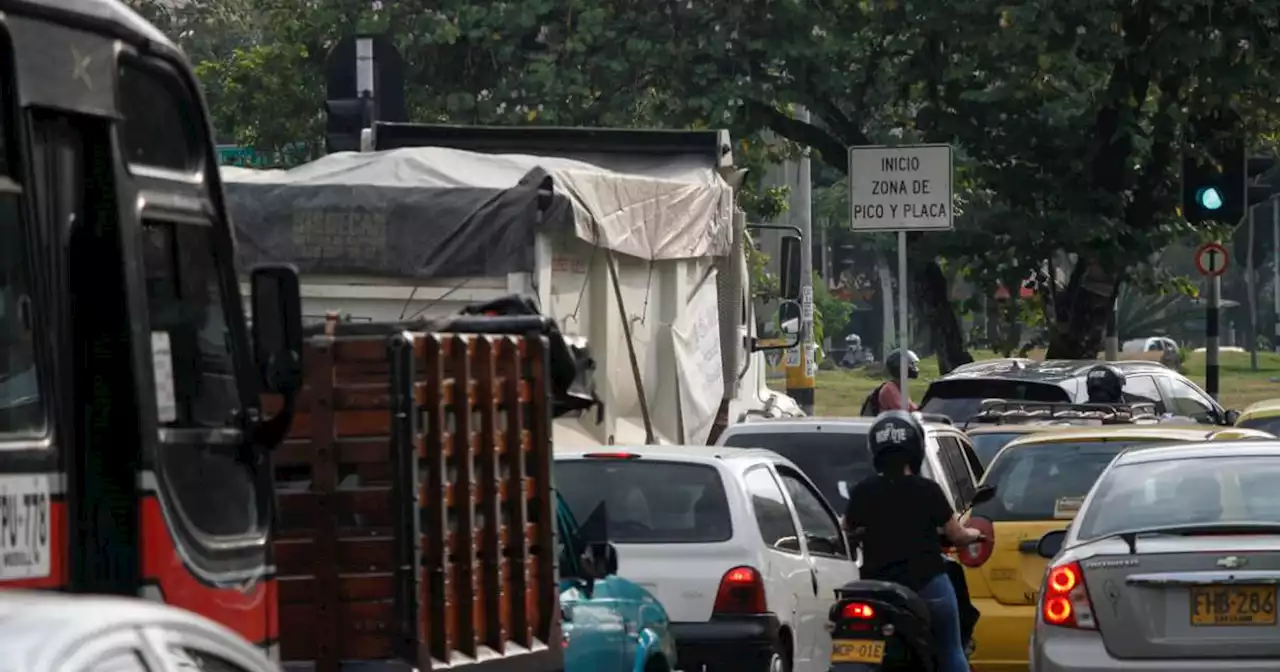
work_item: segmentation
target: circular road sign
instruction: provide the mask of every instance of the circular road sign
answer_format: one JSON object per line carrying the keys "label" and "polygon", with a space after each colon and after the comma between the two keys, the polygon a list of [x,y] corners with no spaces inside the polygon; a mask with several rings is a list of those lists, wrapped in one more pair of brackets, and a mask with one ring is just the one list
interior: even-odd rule
{"label": "circular road sign", "polygon": [[1229,256],[1227,250],[1222,244],[1215,242],[1210,242],[1200,245],[1195,251],[1195,265],[1201,275],[1209,277],[1215,277],[1223,275],[1227,270],[1229,262]]}

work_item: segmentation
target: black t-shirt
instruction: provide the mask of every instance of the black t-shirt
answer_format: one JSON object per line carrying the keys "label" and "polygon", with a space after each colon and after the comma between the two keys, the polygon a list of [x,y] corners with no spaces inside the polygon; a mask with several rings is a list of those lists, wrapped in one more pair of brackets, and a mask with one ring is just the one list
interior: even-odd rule
{"label": "black t-shirt", "polygon": [[863,554],[862,578],[895,582],[919,592],[931,579],[945,571],[938,528],[944,526],[955,513],[938,483],[919,476],[901,476],[891,479],[878,475],[862,481],[850,492],[845,521],[847,529],[865,528],[861,538]]}

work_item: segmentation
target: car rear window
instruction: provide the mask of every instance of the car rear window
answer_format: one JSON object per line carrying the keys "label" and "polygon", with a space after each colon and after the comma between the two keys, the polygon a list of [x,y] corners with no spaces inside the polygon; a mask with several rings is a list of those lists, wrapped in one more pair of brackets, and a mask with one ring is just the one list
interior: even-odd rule
{"label": "car rear window", "polygon": [[725,446],[760,448],[774,451],[792,461],[811,480],[834,509],[842,512],[848,501],[841,492],[851,491],[854,485],[875,473],[867,443],[868,426],[848,428],[859,431],[744,432],[731,434],[722,442]]}
{"label": "car rear window", "polygon": [[1237,426],[1242,428],[1253,429],[1275,434],[1280,431],[1280,416],[1272,416],[1268,417],[1262,417],[1248,418],[1240,421]]}
{"label": "car rear window", "polygon": [[996,493],[994,498],[975,507],[972,514],[995,521],[1034,521],[1071,520],[1094,483],[1117,454],[1131,446],[1158,443],[1154,441],[1117,440],[1113,441],[1067,441],[1020,445],[1002,453],[984,477],[983,483],[995,487]]}
{"label": "car rear window", "polygon": [[968,435],[970,440],[974,447],[975,452],[979,458],[984,468],[989,466],[994,458],[1007,443],[1024,434],[1013,432],[1002,432],[1000,433],[984,433]]}
{"label": "car rear window", "polygon": [[978,413],[984,400],[993,398],[1045,402],[1068,402],[1072,401],[1066,389],[1055,384],[995,379],[957,379],[935,381],[927,389],[921,410],[926,413],[945,415],[956,423],[966,422]]}
{"label": "car rear window", "polygon": [[1229,457],[1174,459],[1121,465],[1112,470],[1099,485],[1093,504],[1083,513],[1078,534],[1081,539],[1091,539],[1131,530],[1155,529],[1188,525],[1280,524],[1280,502],[1274,495],[1275,485],[1280,479],[1280,458],[1273,456],[1233,456]]}
{"label": "car rear window", "polygon": [[603,502],[607,514],[609,541],[619,543],[710,543],[728,541],[732,536],[732,527],[726,495],[719,471],[709,466],[687,463],[639,459],[588,459],[557,460],[555,464],[555,486],[580,524]]}

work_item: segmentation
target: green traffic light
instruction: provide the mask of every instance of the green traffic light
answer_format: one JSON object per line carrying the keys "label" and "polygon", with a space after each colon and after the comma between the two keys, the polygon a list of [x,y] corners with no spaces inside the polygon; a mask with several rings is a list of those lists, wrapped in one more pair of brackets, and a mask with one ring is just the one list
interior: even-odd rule
{"label": "green traffic light", "polygon": [[1221,208],[1224,203],[1221,195],[1217,188],[1213,187],[1200,188],[1196,193],[1196,198],[1200,207],[1206,210],[1217,210]]}

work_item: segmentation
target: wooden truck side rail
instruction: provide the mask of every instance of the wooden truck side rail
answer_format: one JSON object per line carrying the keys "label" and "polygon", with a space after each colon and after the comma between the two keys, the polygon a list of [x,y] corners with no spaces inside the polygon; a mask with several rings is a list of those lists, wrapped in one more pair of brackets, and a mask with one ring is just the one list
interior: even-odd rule
{"label": "wooden truck side rail", "polygon": [[441,670],[480,672],[515,670],[538,672],[563,669],[555,565],[555,522],[551,475],[551,421],[547,339],[541,336],[406,332],[388,324],[380,335],[363,325],[352,333],[309,337],[304,350],[304,383],[289,438],[274,454],[278,499],[275,550],[280,586],[281,660],[314,663],[315,672],[339,671],[343,662],[402,661],[423,672]]}

